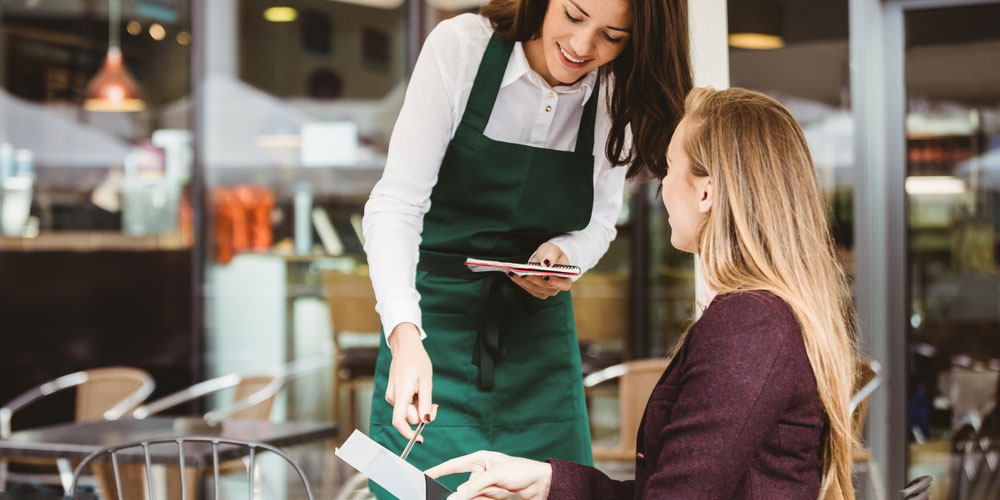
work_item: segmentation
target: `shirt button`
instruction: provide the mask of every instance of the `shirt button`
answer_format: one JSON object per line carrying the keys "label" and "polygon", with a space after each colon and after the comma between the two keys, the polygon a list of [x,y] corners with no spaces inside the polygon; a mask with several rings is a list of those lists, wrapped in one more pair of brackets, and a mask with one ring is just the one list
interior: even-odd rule
{"label": "shirt button", "polygon": [[551,91],[547,93],[547,97],[550,99],[554,98],[555,96],[554,92],[551,92]]}
{"label": "shirt button", "polygon": [[545,111],[547,112],[551,112],[552,107],[548,105],[545,107]]}

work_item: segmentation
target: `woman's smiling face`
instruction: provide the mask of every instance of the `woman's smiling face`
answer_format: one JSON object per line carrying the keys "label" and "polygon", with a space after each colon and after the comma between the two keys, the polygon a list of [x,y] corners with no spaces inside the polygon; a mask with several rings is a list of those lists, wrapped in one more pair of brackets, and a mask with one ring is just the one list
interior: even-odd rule
{"label": "woman's smiling face", "polygon": [[625,0],[550,0],[543,22],[541,37],[525,42],[525,51],[533,70],[540,74],[550,85],[570,84],[578,80],[591,71],[615,59],[624,49],[631,36],[632,14],[629,2]]}

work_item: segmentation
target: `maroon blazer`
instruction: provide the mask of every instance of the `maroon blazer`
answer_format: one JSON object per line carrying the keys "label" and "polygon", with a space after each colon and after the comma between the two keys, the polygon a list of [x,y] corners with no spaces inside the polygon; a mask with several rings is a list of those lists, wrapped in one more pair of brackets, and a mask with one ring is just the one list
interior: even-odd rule
{"label": "maroon blazer", "polygon": [[824,425],[824,412],[798,324],[787,304],[771,293],[756,291],[717,296],[690,330],[678,352],[658,382],[649,399],[637,437],[636,480],[614,481],[595,468],[553,459],[550,499],[708,499],[817,500],[821,481],[820,443]]}

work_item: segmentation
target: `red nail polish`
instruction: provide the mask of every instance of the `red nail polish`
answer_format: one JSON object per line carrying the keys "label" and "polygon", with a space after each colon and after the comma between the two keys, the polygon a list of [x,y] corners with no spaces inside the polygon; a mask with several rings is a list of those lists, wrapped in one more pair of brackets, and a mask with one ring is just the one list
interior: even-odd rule
{"label": "red nail polish", "polygon": [[549,266],[551,266],[550,261],[547,259],[544,260],[544,265],[548,267]]}
{"label": "red nail polish", "polygon": [[431,422],[431,415],[428,413],[429,414],[425,414],[424,418],[425,420],[425,424]]}
{"label": "red nail polish", "polygon": [[507,274],[508,277],[513,277],[514,275],[514,273],[510,271],[508,271]]}
{"label": "red nail polish", "polygon": [[550,281],[550,277],[548,276],[546,276],[542,279],[544,279],[544,281]]}

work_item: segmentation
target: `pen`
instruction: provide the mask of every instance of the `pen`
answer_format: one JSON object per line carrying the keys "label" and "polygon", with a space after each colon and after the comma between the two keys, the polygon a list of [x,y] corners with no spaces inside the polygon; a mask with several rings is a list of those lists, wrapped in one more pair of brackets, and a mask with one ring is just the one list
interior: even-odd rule
{"label": "pen", "polygon": [[410,452],[414,444],[417,440],[425,424],[422,420],[418,425],[415,433],[401,454],[401,459],[405,460]]}

